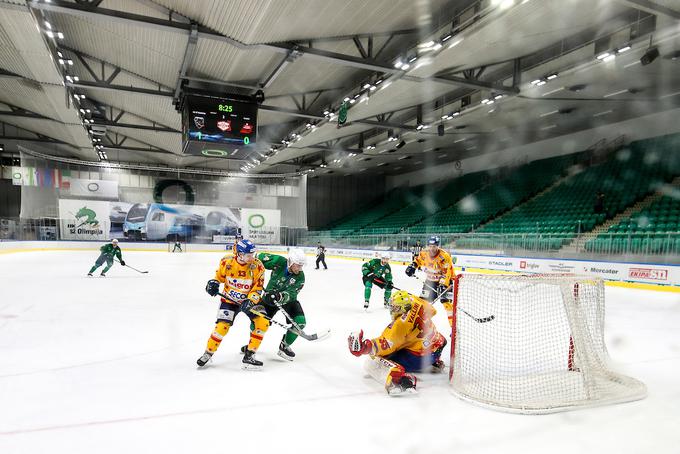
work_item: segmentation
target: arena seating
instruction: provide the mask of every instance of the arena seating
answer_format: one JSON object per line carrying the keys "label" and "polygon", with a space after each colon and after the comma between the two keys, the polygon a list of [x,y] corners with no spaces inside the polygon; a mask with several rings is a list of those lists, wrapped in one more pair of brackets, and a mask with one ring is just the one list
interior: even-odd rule
{"label": "arena seating", "polygon": [[464,198],[450,207],[425,219],[410,229],[411,233],[454,233],[469,232],[480,225],[505,212],[547,187],[558,179],[576,157],[572,155],[541,160],[513,169],[506,169],[507,176]]}

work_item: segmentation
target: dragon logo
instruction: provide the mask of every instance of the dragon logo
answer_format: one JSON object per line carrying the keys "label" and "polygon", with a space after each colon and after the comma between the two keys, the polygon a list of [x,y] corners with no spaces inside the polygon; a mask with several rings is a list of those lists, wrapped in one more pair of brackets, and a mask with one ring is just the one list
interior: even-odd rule
{"label": "dragon logo", "polygon": [[90,209],[85,206],[79,209],[75,216],[75,217],[79,223],[77,226],[78,227],[82,226],[86,224],[93,227],[99,226],[99,222],[96,218],[96,213]]}

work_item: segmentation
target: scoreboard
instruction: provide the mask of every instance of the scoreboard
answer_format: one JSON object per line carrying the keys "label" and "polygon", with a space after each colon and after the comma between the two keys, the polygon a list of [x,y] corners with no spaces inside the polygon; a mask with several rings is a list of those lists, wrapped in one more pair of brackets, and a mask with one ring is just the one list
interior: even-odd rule
{"label": "scoreboard", "polygon": [[235,153],[239,150],[255,149],[257,134],[257,119],[258,107],[256,102],[247,98],[239,99],[228,97],[218,97],[192,94],[185,96],[182,110],[183,134],[183,153],[193,155],[212,157],[226,157]]}

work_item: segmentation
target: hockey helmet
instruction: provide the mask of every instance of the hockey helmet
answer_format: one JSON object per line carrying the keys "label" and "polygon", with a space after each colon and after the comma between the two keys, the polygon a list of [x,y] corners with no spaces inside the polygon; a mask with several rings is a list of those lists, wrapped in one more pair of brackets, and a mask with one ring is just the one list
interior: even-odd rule
{"label": "hockey helmet", "polygon": [[306,256],[303,250],[298,248],[291,248],[288,253],[288,262],[289,266],[295,264],[303,267],[306,263]]}
{"label": "hockey helmet", "polygon": [[432,245],[439,246],[440,244],[440,238],[437,236],[433,236],[429,238],[427,244],[428,246]]}
{"label": "hockey helmet", "polygon": [[241,239],[243,240],[238,241],[236,245],[236,247],[237,253],[242,254],[254,254],[256,250],[255,244],[251,241],[246,239]]}
{"label": "hockey helmet", "polygon": [[117,245],[118,244],[118,240],[115,238],[111,240],[111,242],[113,245]]}
{"label": "hockey helmet", "polygon": [[390,300],[390,313],[393,319],[395,319],[411,310],[415,301],[413,295],[403,290],[399,290],[393,294]]}
{"label": "hockey helmet", "polygon": [[380,259],[383,260],[389,261],[391,259],[391,255],[389,252],[385,251],[384,251],[379,254]]}

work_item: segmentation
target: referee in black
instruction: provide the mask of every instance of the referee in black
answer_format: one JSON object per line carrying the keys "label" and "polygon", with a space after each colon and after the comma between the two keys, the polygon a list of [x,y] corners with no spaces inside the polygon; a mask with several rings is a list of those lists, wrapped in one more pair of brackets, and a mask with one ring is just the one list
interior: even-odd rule
{"label": "referee in black", "polygon": [[328,268],[325,261],[325,247],[319,242],[317,243],[316,260],[316,269],[320,269],[318,264],[322,263],[325,269],[327,270]]}

